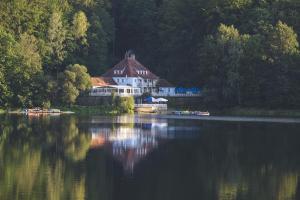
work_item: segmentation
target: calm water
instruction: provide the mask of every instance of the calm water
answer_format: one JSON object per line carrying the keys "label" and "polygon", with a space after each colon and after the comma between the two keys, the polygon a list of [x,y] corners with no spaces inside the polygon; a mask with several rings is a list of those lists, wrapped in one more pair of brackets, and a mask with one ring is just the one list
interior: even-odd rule
{"label": "calm water", "polygon": [[128,116],[114,117],[84,117],[68,116],[48,117],[0,116],[0,200],[36,200],[48,199],[53,200],[78,200],[82,199],[101,200],[185,200],[191,199],[234,200],[287,200],[300,199],[300,124],[296,124],[233,122],[223,122],[148,118]]}

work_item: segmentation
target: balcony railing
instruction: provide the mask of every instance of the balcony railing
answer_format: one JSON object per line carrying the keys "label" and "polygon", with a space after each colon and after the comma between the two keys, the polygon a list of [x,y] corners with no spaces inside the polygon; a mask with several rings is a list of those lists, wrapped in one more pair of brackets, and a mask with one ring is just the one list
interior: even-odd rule
{"label": "balcony railing", "polygon": [[150,93],[153,95],[151,96],[164,97],[169,97],[167,96],[172,97],[197,97],[201,96],[201,93],[196,94],[190,93],[183,93],[185,94],[181,93],[152,93],[154,92]]}
{"label": "balcony railing", "polygon": [[[90,96],[96,96],[94,97],[101,96],[112,96],[112,93],[110,92],[90,92]],[[134,94],[130,93],[115,93],[116,95],[124,97],[133,96],[139,96],[142,94],[140,93],[132,93]]]}

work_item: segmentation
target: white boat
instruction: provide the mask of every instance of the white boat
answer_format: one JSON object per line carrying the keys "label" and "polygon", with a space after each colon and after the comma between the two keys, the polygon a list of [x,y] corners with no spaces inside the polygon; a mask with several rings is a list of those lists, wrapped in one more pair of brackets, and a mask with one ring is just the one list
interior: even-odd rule
{"label": "white boat", "polygon": [[205,116],[210,116],[210,113],[209,112],[195,111],[173,111],[172,114],[179,115],[190,115]]}
{"label": "white boat", "polygon": [[196,111],[195,115],[202,116],[210,116],[210,114],[211,113],[207,112]]}

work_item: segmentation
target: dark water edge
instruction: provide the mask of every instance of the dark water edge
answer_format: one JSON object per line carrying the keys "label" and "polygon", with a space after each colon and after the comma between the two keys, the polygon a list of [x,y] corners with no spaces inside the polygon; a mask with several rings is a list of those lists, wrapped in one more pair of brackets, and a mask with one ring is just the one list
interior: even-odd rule
{"label": "dark water edge", "polygon": [[296,118],[300,118],[300,110],[298,109],[279,109],[281,108],[273,109],[254,108],[238,107],[233,107],[235,108],[231,108],[220,110],[212,110],[211,114],[218,116],[234,116],[253,117],[283,117]]}
{"label": "dark water edge", "polygon": [[300,181],[299,177],[300,167],[300,124],[292,123],[235,122],[190,120],[178,119],[160,119],[155,117],[127,116],[104,117],[100,116],[69,116],[34,118],[30,118],[23,116],[14,116],[0,115],[0,199],[99,199],[150,199],[166,200],[193,199],[242,199],[246,200],[259,199],[290,199],[295,200],[300,198]]}

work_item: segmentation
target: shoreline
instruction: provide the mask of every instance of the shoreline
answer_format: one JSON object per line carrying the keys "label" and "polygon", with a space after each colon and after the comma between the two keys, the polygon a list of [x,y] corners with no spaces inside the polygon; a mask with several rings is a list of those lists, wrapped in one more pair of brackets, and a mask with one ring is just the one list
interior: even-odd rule
{"label": "shoreline", "polygon": [[[274,110],[261,109],[251,108],[231,108],[233,109],[214,110],[210,111],[211,116],[207,117],[208,116],[200,116],[186,115],[182,116],[170,114],[154,114],[157,116],[162,115],[160,116],[165,116],[184,117],[190,119],[195,119],[193,118],[207,120],[206,118],[214,117],[216,121],[217,120],[221,120],[223,118],[241,119],[242,118],[252,119],[254,120],[258,118],[263,119],[270,119],[274,120],[287,119],[293,119],[296,121],[300,120],[300,110],[286,110],[282,109]],[[97,106],[82,106],[74,105],[70,107],[57,106],[56,108],[61,110],[63,114],[64,113],[70,111],[75,113],[73,114],[84,115],[106,115],[110,116],[124,114],[126,113],[121,113],[118,109],[113,108],[110,106],[105,106],[101,105]],[[7,109],[0,108],[0,114],[19,113],[21,109],[11,109],[7,108]],[[167,113],[176,109],[172,108]]]}
{"label": "shoreline", "polygon": [[182,115],[162,114],[141,114],[137,116],[148,118],[168,119],[172,119],[181,120],[179,119],[186,120],[190,120],[209,121],[213,121],[234,122],[254,122],[275,123],[295,123],[300,124],[300,118],[291,118],[285,117],[287,118],[281,117],[283,118],[269,117],[256,117],[236,116],[202,116],[186,115]]}
{"label": "shoreline", "polygon": [[269,109],[249,108],[243,108],[235,107],[237,108],[225,109],[217,111],[212,111],[211,114],[219,116],[231,116],[236,117],[234,116],[243,117],[265,117],[284,118],[300,118],[300,110],[294,109],[295,110],[289,109]]}

